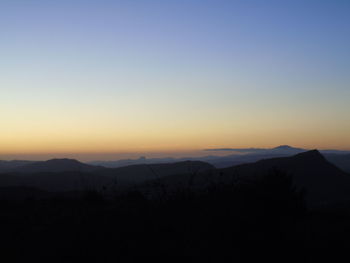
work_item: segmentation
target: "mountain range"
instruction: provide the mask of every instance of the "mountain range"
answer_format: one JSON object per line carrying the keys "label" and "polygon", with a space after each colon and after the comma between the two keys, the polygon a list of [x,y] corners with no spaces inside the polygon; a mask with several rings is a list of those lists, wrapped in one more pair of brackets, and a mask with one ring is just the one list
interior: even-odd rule
{"label": "mountain range", "polygon": [[[180,161],[193,160],[207,162],[216,167],[217,168],[224,168],[236,165],[255,162],[264,159],[289,156],[308,151],[307,149],[297,148],[286,145],[282,145],[274,148],[268,149],[251,148],[241,149],[226,148],[222,149],[207,149],[206,151],[212,152],[219,151],[236,152],[225,156],[218,156],[212,155],[200,157],[195,157],[173,158],[169,157],[165,158],[151,158],[141,157],[137,159],[128,159],[112,161],[95,161],[88,163],[92,165],[98,165],[110,168],[115,168],[129,165],[142,164],[167,163],[182,162]],[[326,159],[345,171],[350,173],[350,151],[328,150],[321,150],[320,152]]]}
{"label": "mountain range", "polygon": [[[267,158],[273,156],[266,154],[242,155],[233,160],[225,159],[230,157],[218,157],[217,162],[222,161],[241,163],[222,168],[218,168],[208,162],[198,161],[186,161],[166,163],[132,165],[116,168],[109,168],[82,163],[78,161],[69,159],[56,159],[40,162],[21,161],[0,163],[0,192],[5,193],[12,189],[20,187],[29,193],[35,189],[42,195],[42,191],[57,192],[82,191],[92,189],[107,193],[127,191],[134,189],[150,192],[155,191],[154,185],[162,186],[169,194],[173,191],[186,188],[199,189],[218,183],[230,184],[258,180],[260,176],[275,171],[280,171],[292,176],[296,188],[305,190],[308,203],[312,205],[335,203],[350,200],[350,175],[338,167],[347,167],[349,155],[332,154],[328,157],[339,166],[334,165],[317,150],[312,150],[289,156]],[[293,149],[285,149],[289,152],[295,151]],[[214,158],[210,158],[212,163]]]}
{"label": "mountain range", "polygon": [[[305,197],[309,206],[319,206],[350,201],[350,174],[346,173],[331,163],[317,150],[313,150],[286,157],[281,157],[261,160],[256,162],[238,165],[230,167],[204,171],[200,174],[185,175],[177,176],[170,176],[162,178],[160,184],[165,188],[167,192],[176,192],[190,186],[197,189],[204,189],[212,185],[219,184],[237,185],[255,182],[259,181],[264,176],[273,173],[283,173],[291,176],[296,189],[305,192]],[[148,191],[154,185],[158,182],[149,182],[143,186],[144,191]]]}
{"label": "mountain range", "polygon": [[81,163],[75,160],[67,159],[55,159],[42,162],[36,162],[16,167],[10,170],[4,171],[0,174],[0,187],[12,187],[16,186],[36,188],[47,191],[52,191],[56,192],[65,191],[82,191],[91,189],[98,190],[104,189],[110,191],[117,189],[121,189],[150,180],[156,179],[171,175],[192,173],[194,171],[201,171],[215,168],[208,163],[197,161],[187,161],[175,163],[163,164],[141,165],[135,165],[117,168],[108,168],[89,165]]}

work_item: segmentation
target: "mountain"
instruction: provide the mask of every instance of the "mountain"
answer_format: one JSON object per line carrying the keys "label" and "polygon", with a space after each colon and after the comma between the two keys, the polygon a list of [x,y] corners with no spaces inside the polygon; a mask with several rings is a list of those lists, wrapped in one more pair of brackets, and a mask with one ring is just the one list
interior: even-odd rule
{"label": "mountain", "polygon": [[[205,149],[205,151],[216,152],[221,151],[234,152],[244,154],[269,154],[273,153],[284,154],[288,154],[292,153],[296,154],[302,152],[308,151],[308,149],[301,148],[297,148],[287,145],[280,145],[280,146],[273,148],[221,148]],[[325,149],[327,150],[323,150],[319,151],[322,153],[343,154],[350,154],[350,151],[337,150]]]}
{"label": "mountain", "polygon": [[[224,156],[218,156],[212,155],[197,157],[191,157],[173,158],[169,157],[165,158],[150,158],[142,157],[135,159],[127,159],[112,161],[93,161],[88,164],[111,168],[115,168],[132,165],[145,164],[152,164],[171,163],[187,161],[201,161],[209,163],[217,168],[225,168],[236,165],[255,162],[264,159],[268,159],[280,157],[285,157],[308,151],[307,149],[293,147],[286,145],[282,145],[277,147],[269,149],[259,148],[230,148],[208,149],[204,151],[212,152],[219,151],[233,152],[235,153]],[[328,158],[328,155],[333,154],[337,154],[342,155],[350,152],[346,151],[332,150],[323,150],[319,151]],[[336,158],[330,158],[329,161],[333,162],[336,165],[341,164],[341,168],[350,166],[350,165],[346,160],[337,162],[332,161]]]}
{"label": "mountain", "polygon": [[98,174],[89,173],[85,173],[77,171],[73,171],[69,172],[49,172],[31,173],[27,174],[23,173],[10,173],[0,174],[0,187],[24,187],[40,189],[40,190],[54,192],[76,191],[93,190],[100,190],[105,185],[112,184],[112,179]]}
{"label": "mountain", "polygon": [[237,153],[224,156],[218,156],[212,155],[197,157],[191,157],[173,158],[169,157],[165,158],[151,158],[141,157],[137,159],[127,159],[112,161],[93,161],[88,164],[95,165],[99,165],[104,167],[113,168],[121,167],[130,165],[143,164],[151,164],[170,163],[188,161],[200,161],[207,162],[213,165],[218,168],[223,168],[244,163],[248,163],[257,161],[261,159],[271,158],[275,157],[288,156],[306,151],[305,149],[297,148],[292,147],[287,145],[282,145],[271,149],[250,148],[244,149],[235,149],[231,148],[215,149],[207,149],[204,151],[226,151],[230,152],[232,151]]}
{"label": "mountain", "polygon": [[222,174],[226,181],[234,179],[242,181],[249,180],[256,180],[256,178],[275,170],[285,172],[291,175],[294,183],[297,188],[306,190],[306,198],[309,204],[314,205],[319,205],[350,200],[350,175],[344,172],[337,167],[326,160],[317,150],[313,150],[295,155],[291,157],[276,158],[258,161],[259,162],[248,164],[244,164],[223,169],[220,170],[221,175]]}
{"label": "mountain", "polygon": [[215,169],[213,166],[207,163],[199,161],[184,161],[182,162],[171,163],[163,164],[143,164],[103,170],[100,174],[107,176],[111,176],[117,179],[119,183],[126,184],[135,184],[150,180],[157,180],[164,177],[171,176],[175,176],[183,174],[190,174],[203,172],[209,170]]}
{"label": "mountain", "polygon": [[102,167],[94,166],[82,163],[76,160],[72,159],[50,159],[52,160],[44,161],[33,162],[15,167],[9,170],[10,172],[25,173],[42,173],[51,172],[55,173],[60,172],[77,171],[82,172],[90,172],[102,169],[105,169]]}
{"label": "mountain", "polygon": [[180,158],[178,159],[169,157],[165,158],[147,158],[142,156],[142,157],[135,159],[124,159],[113,161],[96,161],[88,162],[90,163],[88,164],[101,166],[109,168],[116,168],[133,165],[146,164],[153,164],[168,163],[179,162],[187,160],[186,158]]}
{"label": "mountain", "polygon": [[[257,149],[253,148],[243,149],[230,149],[230,151],[236,150],[242,154],[234,154],[226,156],[213,158],[206,160],[211,164],[218,168],[225,168],[236,165],[256,162],[260,160],[274,158],[291,156],[300,153],[308,151],[301,148],[297,148],[286,145],[282,145],[271,149]],[[330,150],[321,150],[320,153],[329,161],[346,172],[350,172],[350,154],[348,151]]]}
{"label": "mountain", "polygon": [[[61,192],[66,191],[77,191],[93,189],[111,192],[116,190],[123,191],[138,186],[150,192],[155,185],[163,185],[171,190],[193,188],[202,188],[218,182],[225,183],[242,183],[250,181],[259,180],[259,177],[277,170],[284,172],[293,176],[293,182],[298,189],[306,189],[308,204],[319,205],[350,200],[350,176],[330,162],[317,149],[290,156],[274,158],[266,158],[274,155],[260,154],[236,156],[235,159],[226,159],[227,163],[232,162],[246,162],[246,163],[218,169],[208,163],[200,161],[188,161],[169,163],[132,165],[116,168],[107,168],[85,164],[72,159],[56,159],[40,162],[24,163],[24,165],[17,165],[9,172],[0,174],[0,187],[25,187],[47,191]],[[345,168],[348,163],[349,156],[327,155],[327,158]],[[295,151],[288,147],[282,146],[275,151]],[[225,161],[224,157],[216,158],[210,157],[211,162]],[[254,162],[258,158],[262,160]]]}
{"label": "mountain", "polygon": [[213,152],[220,151],[226,151],[230,152],[230,151],[238,153],[258,154],[295,154],[306,151],[308,150],[300,148],[295,148],[288,145],[280,145],[280,146],[273,148],[223,148],[209,149],[205,149],[205,151],[209,151]]}
{"label": "mountain", "polygon": [[34,161],[17,160],[7,161],[0,160],[0,173],[3,172],[7,172],[19,167],[29,164],[34,163]]}
{"label": "mountain", "polygon": [[305,190],[305,197],[308,205],[312,207],[344,202],[350,201],[350,175],[344,172],[334,165],[327,161],[325,157],[317,150],[313,150],[291,156],[265,159],[252,163],[238,165],[226,168],[207,170],[200,173],[189,175],[191,174],[174,175],[165,177],[158,181],[151,181],[145,184],[140,187],[141,191],[150,192],[156,184],[160,185],[170,193],[175,193],[182,189],[203,189],[214,186],[217,184],[242,184],[259,182],[262,177],[274,173],[282,173],[292,176],[293,183],[298,190]]}
{"label": "mountain", "polygon": [[273,158],[290,156],[307,151],[305,149],[297,148],[292,147],[287,145],[283,145],[270,149],[249,148],[245,149],[227,149],[227,151],[237,151],[238,153],[220,157],[212,158],[206,160],[213,165],[218,168],[225,168],[236,165],[247,163],[252,163],[264,159],[269,159]]}
{"label": "mountain", "polygon": [[80,163],[74,160],[62,159],[64,160],[53,160],[35,163],[25,166],[20,167],[21,169],[7,173],[0,174],[0,187],[16,187],[20,186],[25,187],[36,188],[41,190],[57,192],[68,191],[79,191],[92,189],[96,190],[100,190],[104,189],[106,191],[123,190],[136,184],[151,180],[173,175],[190,174],[196,172],[201,172],[210,169],[214,169],[212,165],[202,162],[193,162],[191,161],[167,164],[143,165],[136,165],[119,168],[101,168]]}
{"label": "mountain", "polygon": [[[298,148],[292,147],[288,145],[282,145],[271,149],[270,152],[272,152],[278,154],[295,154],[300,153],[306,151],[306,150],[302,148]],[[268,149],[267,151],[269,152]]]}
{"label": "mountain", "polygon": [[217,168],[225,168],[237,165],[256,162],[260,160],[273,158],[291,156],[295,154],[284,154],[272,153],[268,153],[262,154],[264,153],[260,153],[258,154],[252,154],[236,155],[231,155],[214,159],[208,160],[208,162],[215,166]]}

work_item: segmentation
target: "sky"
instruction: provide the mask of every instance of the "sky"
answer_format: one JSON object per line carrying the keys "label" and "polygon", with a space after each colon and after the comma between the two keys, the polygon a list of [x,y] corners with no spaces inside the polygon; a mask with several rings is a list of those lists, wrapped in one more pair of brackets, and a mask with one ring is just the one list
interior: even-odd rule
{"label": "sky", "polygon": [[31,159],[58,156],[72,156],[82,159],[124,157],[141,154],[179,155],[196,154],[206,148],[272,147],[284,144],[307,148],[350,149],[350,0],[295,0],[291,1],[255,0],[176,0],[159,1],[153,0],[118,1],[104,0],[0,0],[0,159],[23,158]]}

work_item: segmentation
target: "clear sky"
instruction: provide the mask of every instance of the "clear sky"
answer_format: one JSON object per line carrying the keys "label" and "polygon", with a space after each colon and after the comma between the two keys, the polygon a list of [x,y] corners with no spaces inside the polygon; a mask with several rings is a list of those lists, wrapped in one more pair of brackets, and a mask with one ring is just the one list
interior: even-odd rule
{"label": "clear sky", "polygon": [[19,155],[28,157],[50,153],[59,155],[72,154],[84,159],[85,154],[115,154],[119,156],[142,152],[189,152],[212,147],[269,147],[285,144],[301,147],[350,149],[350,0],[293,0],[289,1],[255,0],[228,1],[216,0],[119,1],[104,0],[0,0],[0,156],[4,159]]}

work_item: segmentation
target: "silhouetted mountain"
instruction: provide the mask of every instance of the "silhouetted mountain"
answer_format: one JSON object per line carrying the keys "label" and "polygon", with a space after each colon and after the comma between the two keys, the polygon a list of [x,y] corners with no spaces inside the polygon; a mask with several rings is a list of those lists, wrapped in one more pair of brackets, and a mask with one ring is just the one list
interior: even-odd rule
{"label": "silhouetted mountain", "polygon": [[298,190],[304,189],[306,192],[306,198],[309,205],[321,205],[344,202],[350,200],[350,176],[334,165],[328,162],[317,150],[313,150],[295,155],[291,157],[283,157],[268,159],[264,159],[254,163],[243,164],[221,169],[209,169],[203,172],[199,173],[176,175],[165,177],[158,181],[154,180],[142,185],[140,189],[145,192],[150,192],[155,185],[161,185],[170,194],[178,191],[182,189],[203,189],[212,185],[219,184],[244,184],[259,181],[262,176],[275,172],[279,172],[286,173],[292,176],[293,182]]}
{"label": "silhouetted mountain", "polygon": [[221,157],[220,157],[213,159],[207,161],[217,168],[225,168],[240,164],[251,163],[256,162],[263,159],[269,159],[273,158],[291,156],[295,154],[288,154],[268,153],[262,153],[258,154],[252,154],[236,155],[238,154]]}
{"label": "silhouetted mountain", "polygon": [[[267,159],[290,156],[307,151],[306,149],[292,147],[287,145],[283,145],[269,149],[254,148],[238,149],[231,148],[215,149],[208,149],[205,151],[219,151],[236,152],[236,153],[224,156],[217,156],[213,155],[197,157],[191,157],[173,158],[169,157],[165,158],[150,158],[142,157],[135,159],[128,159],[112,161],[98,161],[90,162],[91,165],[97,165],[110,168],[117,168],[125,166],[141,164],[152,164],[171,163],[187,161],[201,161],[209,163],[217,168],[225,168],[236,165],[256,162],[263,159]],[[348,151],[328,150],[319,151],[326,156],[331,153],[336,153],[340,155],[348,153]],[[346,160],[342,161],[333,162],[337,167],[340,164],[339,168],[350,167]],[[333,159],[328,160],[332,162]]]}
{"label": "silhouetted mountain", "polygon": [[[295,154],[303,152],[308,151],[308,149],[301,148],[297,148],[287,145],[283,145],[273,148],[223,148],[205,149],[205,151],[215,152],[220,151],[226,151],[230,152],[230,151],[238,153],[259,154],[269,154],[273,153],[278,154]],[[327,149],[326,150],[322,150],[319,152],[324,153],[347,154],[350,154],[350,151],[335,150]]]}
{"label": "silhouetted mountain", "polygon": [[[17,167],[9,172],[0,175],[0,187],[19,186],[31,187],[49,191],[79,191],[89,189],[103,190],[107,192],[125,190],[138,184],[141,188],[151,192],[154,185],[164,185],[170,192],[177,189],[198,188],[206,187],[213,183],[224,182],[224,183],[241,182],[248,180],[258,180],[259,176],[268,173],[272,170],[280,170],[293,176],[293,181],[298,189],[305,188],[307,192],[307,201],[312,204],[333,203],[348,200],[350,195],[350,176],[326,160],[317,150],[302,153],[289,157],[284,157],[264,159],[253,163],[248,163],[259,159],[270,157],[270,155],[244,155],[234,160],[227,159],[227,163],[232,162],[247,162],[247,163],[217,170],[210,164],[198,161],[188,161],[164,164],[146,164],[134,165],[117,168],[105,168],[84,164],[75,160],[65,159],[56,159],[43,162],[36,162]],[[283,149],[289,151],[290,147],[281,145],[276,151]],[[336,155],[331,157],[339,159]]]}
{"label": "silhouetted mountain", "polygon": [[311,204],[316,205],[339,202],[350,200],[350,176],[326,160],[317,150],[313,150],[290,157],[278,158],[263,160],[250,164],[245,164],[219,170],[226,181],[234,178],[241,181],[248,180],[256,180],[260,176],[268,173],[274,170],[284,171],[293,176],[293,181],[297,188],[306,190],[307,196],[306,194],[307,201]]}
{"label": "silhouetted mountain", "polygon": [[286,145],[282,145],[277,147],[269,149],[263,148],[224,148],[210,149],[206,149],[206,151],[231,151],[239,153],[261,154],[295,154],[306,151],[308,150],[300,148],[296,148]]}
{"label": "silhouetted mountain", "polygon": [[[271,149],[249,148],[243,149],[226,149],[226,151],[230,151],[237,152],[236,154],[215,158],[207,161],[218,168],[224,168],[236,165],[255,162],[264,159],[268,159],[273,158],[290,156],[307,151],[307,150],[301,148],[297,148],[286,145],[282,145]],[[209,151],[216,151],[221,149],[213,149]]]}
{"label": "silhouetted mountain", "polygon": [[153,158],[139,157],[141,158],[133,159],[124,159],[113,161],[94,161],[87,163],[93,165],[97,165],[109,168],[116,168],[133,165],[146,164],[153,164],[168,163],[179,162],[187,160],[187,158],[180,158],[178,159],[169,157],[165,158]]}
{"label": "silhouetted mountain", "polygon": [[19,167],[33,163],[34,163],[34,161],[16,160],[10,161],[6,161],[0,160],[0,173],[3,172],[7,172]]}
{"label": "silhouetted mountain", "polygon": [[82,163],[76,160],[72,159],[51,159],[53,160],[34,162],[16,167],[10,170],[14,172],[26,173],[30,173],[59,172],[75,171],[84,172],[90,172],[98,170],[103,169],[103,167],[94,166]]}
{"label": "silhouetted mountain", "polygon": [[26,174],[21,172],[21,173],[0,174],[0,187],[12,187],[19,186],[35,188],[42,190],[49,191],[57,192],[68,191],[79,191],[92,189],[96,190],[100,190],[103,186],[111,183],[113,179],[98,174],[88,173],[86,172],[72,171],[70,172],[48,172],[32,173]]}
{"label": "silhouetted mountain", "polygon": [[223,168],[239,164],[255,162],[262,159],[295,155],[295,154],[307,151],[307,150],[299,148],[292,147],[287,145],[282,145],[275,148],[269,149],[250,148],[244,149],[234,149],[230,148],[218,149],[209,149],[205,151],[234,151],[238,153],[225,156],[217,156],[213,155],[197,157],[191,157],[173,158],[169,157],[165,158],[151,158],[141,157],[137,159],[128,159],[113,161],[98,161],[90,162],[90,164],[95,165],[100,165],[105,167],[114,168],[121,167],[129,165],[144,164],[150,164],[169,163],[187,161],[202,161],[207,162],[213,165],[218,168]]}
{"label": "silhouetted mountain", "polygon": [[117,168],[110,169],[106,169],[100,172],[101,175],[108,176],[114,178],[115,182],[120,185],[134,185],[142,183],[146,181],[153,180],[158,180],[162,178],[170,176],[174,176],[189,175],[189,174],[205,172],[205,171],[215,169],[213,166],[207,163],[198,161],[186,161],[182,162],[173,163],[165,164],[154,164],[136,165]]}
{"label": "silhouetted mountain", "polygon": [[[39,162],[20,167],[21,169],[15,172],[0,174],[0,187],[19,186],[31,187],[49,191],[80,191],[89,189],[111,191],[122,190],[126,187],[141,183],[145,181],[160,178],[171,175],[192,173],[194,171],[203,171],[215,168],[209,164],[202,162],[191,162],[193,161],[167,164],[145,165],[138,165],[112,169],[86,165],[73,160],[63,160],[52,160],[45,162]],[[60,167],[60,163],[65,166]]]}
{"label": "silhouetted mountain", "polygon": [[[256,162],[263,159],[267,159],[290,156],[307,151],[300,148],[296,148],[285,145],[270,149],[243,149],[244,154],[234,154],[226,156],[213,158],[206,160],[211,164],[218,168],[225,168],[236,165]],[[327,150],[323,150],[319,152],[321,152],[326,158],[328,160],[337,166],[337,167],[349,172],[350,170],[350,154],[346,155],[347,151]],[[332,154],[336,152],[338,154]]]}

